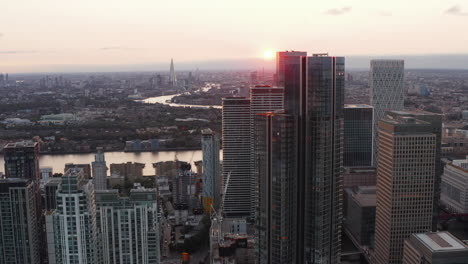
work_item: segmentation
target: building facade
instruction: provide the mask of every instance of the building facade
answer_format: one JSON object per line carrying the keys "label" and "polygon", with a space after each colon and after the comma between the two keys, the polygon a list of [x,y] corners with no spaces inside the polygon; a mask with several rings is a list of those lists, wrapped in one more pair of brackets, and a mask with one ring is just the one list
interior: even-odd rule
{"label": "building facade", "polygon": [[243,97],[228,97],[223,99],[222,106],[222,126],[223,164],[222,168],[223,186],[227,184],[227,180],[229,175],[229,181],[228,186],[224,194],[224,214],[229,217],[247,217],[251,216],[253,195],[251,188],[252,165],[251,150],[251,124],[250,99]]}
{"label": "building facade", "polygon": [[0,179],[0,264],[37,264],[41,263],[40,250],[40,231],[39,222],[37,218],[36,191],[37,185],[32,181],[27,179],[11,178],[6,179]]}
{"label": "building facade", "polygon": [[202,195],[203,199],[203,204],[205,212],[211,212],[211,205],[216,209],[218,209],[220,205],[221,178],[220,173],[221,173],[220,162],[220,139],[219,134],[215,133],[210,129],[203,129],[202,132],[201,145],[202,143],[203,163],[202,161],[203,170],[202,168],[203,174],[202,182],[203,184],[203,191]]}
{"label": "building facade", "polygon": [[[55,210],[46,216],[46,227],[53,227],[53,241],[48,240],[48,245],[55,250],[55,261],[59,264],[88,264],[97,263],[96,246],[96,214],[94,192],[94,187],[92,182],[84,178],[83,170],[78,168],[74,168],[68,170],[63,176],[57,192],[56,199],[57,205]],[[48,234],[52,232],[47,230]]]}
{"label": "building facade", "polygon": [[276,85],[279,86],[283,87],[288,78],[284,76],[287,75],[289,70],[291,70],[291,63],[298,65],[299,64],[297,59],[302,56],[307,56],[307,52],[299,51],[283,51],[281,52],[277,52],[276,57]]}
{"label": "building facade", "polygon": [[371,60],[370,65],[370,74],[369,79],[371,103],[374,109],[374,155],[373,160],[375,166],[376,159],[378,136],[378,123],[385,115],[389,111],[400,111],[404,109],[404,98],[405,94],[404,79],[404,60]]}
{"label": "building facade", "polygon": [[434,233],[428,233],[412,234],[409,238],[405,240],[403,260],[403,264],[461,264],[468,263],[468,246],[448,232],[436,232]]}
{"label": "building facade", "polygon": [[104,190],[96,191],[96,218],[98,234],[98,241],[97,245],[98,253],[98,263],[107,264],[159,264],[160,258],[158,213],[157,200],[157,193],[156,189],[148,189],[140,187],[136,187],[130,191],[129,197],[123,197],[119,196],[118,190]]}
{"label": "building facade", "polygon": [[450,163],[446,164],[442,178],[442,183],[441,202],[444,206],[448,207],[450,211],[460,214],[468,214],[468,157],[464,160],[455,160]]}
{"label": "building facade", "polygon": [[256,220],[256,226],[258,234],[258,263],[263,263],[267,264],[274,263],[295,263],[297,253],[296,248],[296,231],[295,227],[296,219],[296,182],[294,178],[294,172],[290,162],[295,154],[293,150],[294,139],[294,134],[291,128],[293,124],[291,116],[278,113],[265,113],[259,114],[255,117],[255,178],[258,179],[258,200]]}
{"label": "building facade", "polygon": [[18,178],[34,180],[39,182],[40,178],[39,157],[39,147],[38,143],[30,141],[22,141],[24,142],[8,143],[4,148],[4,154],[5,178]]}
{"label": "building facade", "polygon": [[437,136],[434,134],[430,123],[403,115],[389,115],[379,122],[379,155],[377,181],[376,235],[374,260],[375,264],[398,264],[402,262],[404,240],[414,233],[429,232],[432,227],[432,220],[436,174],[436,154]]}
{"label": "building facade", "polygon": [[343,163],[344,167],[365,167],[372,166],[373,146],[373,107],[369,105],[361,105],[352,104],[348,105],[345,105],[344,112],[344,140]]}
{"label": "building facade", "polygon": [[95,155],[95,160],[92,164],[92,169],[93,179],[96,191],[97,190],[106,190],[107,188],[107,168],[104,154],[102,148],[97,148],[97,152]]}

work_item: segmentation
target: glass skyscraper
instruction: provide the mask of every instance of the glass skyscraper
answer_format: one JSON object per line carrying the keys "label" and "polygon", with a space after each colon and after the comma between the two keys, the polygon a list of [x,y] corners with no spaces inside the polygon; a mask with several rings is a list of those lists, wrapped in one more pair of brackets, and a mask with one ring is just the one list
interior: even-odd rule
{"label": "glass skyscraper", "polygon": [[269,124],[257,131],[258,141],[257,160],[259,183],[259,214],[258,218],[259,234],[259,248],[260,260],[265,256],[272,263],[324,264],[339,263],[340,257],[342,216],[341,209],[342,198],[341,185],[343,135],[344,57],[332,57],[325,54],[317,54],[309,57],[303,56],[289,57],[284,69],[285,107],[284,116],[278,117],[272,116]]}
{"label": "glass skyscraper", "polygon": [[354,104],[350,105],[345,105],[344,112],[344,141],[343,164],[346,167],[365,167],[372,166],[373,146],[373,110],[372,106],[359,104]]}

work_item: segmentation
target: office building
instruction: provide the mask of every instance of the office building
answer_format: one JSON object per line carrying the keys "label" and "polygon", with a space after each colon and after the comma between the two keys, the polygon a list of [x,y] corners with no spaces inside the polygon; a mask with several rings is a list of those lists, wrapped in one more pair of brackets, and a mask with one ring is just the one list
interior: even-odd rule
{"label": "office building", "polygon": [[466,199],[468,196],[468,155],[467,158],[463,160],[455,160],[450,163],[446,164],[444,170],[442,177],[442,182],[441,203],[451,211],[451,212],[461,214],[468,214],[468,200]]}
{"label": "office building", "polygon": [[[276,85],[281,87],[285,86],[285,81],[290,81],[291,81],[290,77],[289,80],[288,79],[286,75],[288,75],[293,72],[293,69],[291,69],[291,64],[299,65],[299,61],[298,59],[302,56],[307,56],[307,52],[297,51],[284,51],[280,52],[277,52],[276,57],[276,81],[277,79]],[[298,78],[297,81],[299,80]]]}
{"label": "office building", "polygon": [[223,153],[223,164],[222,168],[223,186],[227,183],[228,175],[229,177],[228,186],[224,194],[224,214],[228,217],[247,217],[251,216],[252,210],[252,201],[254,195],[251,190],[252,159],[251,156],[251,123],[250,100],[244,97],[228,97],[223,99],[222,104],[222,131]]}
{"label": "office building", "polygon": [[102,190],[96,191],[96,218],[98,234],[98,263],[143,264],[158,264],[160,260],[159,233],[157,198],[157,193],[156,189],[147,189],[137,185],[132,190],[131,188],[129,197],[123,197],[119,195],[118,190]]}
{"label": "office building", "polygon": [[385,115],[387,111],[400,111],[404,109],[404,97],[405,93],[404,80],[404,60],[371,60],[370,65],[370,74],[369,79],[371,103],[374,109],[374,155],[373,160],[375,165],[376,159],[378,136],[378,123]]}
{"label": "office building", "polygon": [[[91,181],[84,178],[83,170],[78,168],[74,168],[68,170],[63,176],[56,195],[56,209],[46,214],[46,224],[48,237],[47,239],[48,247],[55,251],[55,262],[61,264],[87,264],[96,263],[96,218],[94,191],[94,187]],[[49,228],[53,228],[53,239],[48,235],[52,233]]]}
{"label": "office building", "polygon": [[102,150],[104,149],[100,148],[95,148],[97,149],[97,153],[95,155],[95,160],[92,164],[92,169],[93,179],[96,191],[97,190],[103,190],[107,189],[107,168],[104,154]]}
{"label": "office building", "polygon": [[394,118],[401,118],[405,117],[410,118],[414,118],[426,122],[430,125],[431,132],[436,136],[435,163],[436,168],[434,186],[434,193],[433,197],[434,199],[433,208],[432,231],[437,231],[438,218],[440,213],[439,208],[441,188],[441,179],[443,171],[443,165],[441,161],[441,155],[442,125],[442,121],[443,115],[435,113],[419,110],[414,111],[393,111],[386,113]]}
{"label": "office building", "polygon": [[[292,216],[291,229],[292,237],[285,235],[284,240],[292,239],[293,250],[292,254],[293,260],[289,263],[339,263],[341,243],[342,203],[342,185],[341,172],[342,168],[344,87],[344,57],[332,57],[327,54],[316,54],[310,57],[292,56],[284,57],[284,69],[276,69],[284,74],[284,102],[285,114],[290,117],[288,122],[279,126],[287,130],[285,134],[292,143],[286,152],[291,153],[280,159],[285,159],[283,168],[288,171],[274,173],[286,173],[288,179],[294,187],[292,205]],[[279,227],[276,219],[268,229]],[[275,252],[266,252],[265,255],[277,254]],[[261,198],[264,191],[259,188]],[[281,57],[276,60],[281,61]]]}
{"label": "office building", "polygon": [[202,161],[203,170],[202,168],[203,174],[202,182],[203,186],[203,191],[202,195],[203,199],[203,204],[205,212],[211,212],[211,205],[216,209],[218,209],[220,205],[221,178],[220,173],[221,173],[220,162],[220,139],[219,134],[215,133],[210,129],[203,129],[202,132],[201,145],[202,143],[203,163]]}
{"label": "office building", "polygon": [[67,163],[65,164],[64,173],[70,169],[73,168],[79,168],[83,169],[83,171],[85,179],[91,179],[91,168],[90,164],[81,164]]}
{"label": "office building", "polygon": [[379,122],[379,155],[377,181],[377,202],[374,264],[397,264],[402,263],[404,240],[414,233],[430,232],[432,225],[432,221],[436,175],[436,156],[437,136],[433,131],[432,124],[398,112],[393,112]]}
{"label": "office building", "polygon": [[28,179],[10,178],[0,180],[0,263],[5,264],[37,264],[41,263],[40,252],[40,228],[38,225],[36,200],[37,186],[34,182]]}
{"label": "office building", "polygon": [[295,263],[296,251],[296,235],[295,231],[296,215],[295,206],[297,205],[296,200],[296,182],[292,176],[294,172],[292,167],[289,163],[295,153],[293,148],[294,140],[293,132],[290,126],[293,125],[291,117],[280,113],[264,113],[255,115],[255,178],[258,179],[258,204],[257,209],[256,224],[258,235],[258,263]]}
{"label": "office building", "polygon": [[365,167],[372,166],[373,146],[373,107],[368,105],[358,104],[345,105],[344,112],[344,137],[343,166],[348,167]]}
{"label": "office building", "polygon": [[376,180],[377,172],[375,167],[345,167],[343,174],[343,189],[364,186],[376,186]]}
{"label": "office building", "polygon": [[9,143],[4,147],[4,154],[5,178],[18,178],[34,180],[39,182],[40,178],[39,157],[39,147],[38,143],[30,141],[21,141],[23,142]]}
{"label": "office building", "polygon": [[375,186],[363,186],[345,190],[345,198],[346,202],[345,213],[346,220],[345,225],[345,231],[353,237],[355,241],[359,243],[359,245],[373,248],[375,239],[375,225],[376,203],[376,190]]}
{"label": "office building", "polygon": [[433,233],[426,233],[412,234],[409,238],[405,240],[404,248],[403,263],[406,264],[463,264],[468,263],[468,246],[448,232],[437,232]]}

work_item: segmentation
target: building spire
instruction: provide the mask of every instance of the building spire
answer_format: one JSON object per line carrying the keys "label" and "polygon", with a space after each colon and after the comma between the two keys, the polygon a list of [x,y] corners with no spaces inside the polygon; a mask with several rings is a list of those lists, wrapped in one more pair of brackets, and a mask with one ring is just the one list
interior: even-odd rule
{"label": "building spire", "polygon": [[177,85],[177,80],[175,72],[174,67],[173,59],[171,57],[170,72],[170,80],[169,80],[171,87],[176,87]]}

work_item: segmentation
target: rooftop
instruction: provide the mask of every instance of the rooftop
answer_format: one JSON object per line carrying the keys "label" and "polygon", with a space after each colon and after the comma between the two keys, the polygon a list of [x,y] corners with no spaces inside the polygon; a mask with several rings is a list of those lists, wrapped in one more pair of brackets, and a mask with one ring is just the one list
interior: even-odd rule
{"label": "rooftop", "polygon": [[373,106],[365,104],[345,104],[345,108],[373,108]]}
{"label": "rooftop", "polygon": [[15,142],[9,143],[4,147],[5,149],[10,148],[8,149],[17,148],[34,147],[38,143],[31,141],[22,141],[20,142]]}
{"label": "rooftop", "polygon": [[431,233],[413,234],[417,239],[430,250],[433,252],[456,251],[468,251],[468,247],[462,242],[456,238],[448,232],[434,232],[436,233]]}

